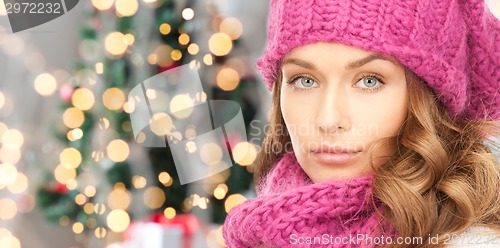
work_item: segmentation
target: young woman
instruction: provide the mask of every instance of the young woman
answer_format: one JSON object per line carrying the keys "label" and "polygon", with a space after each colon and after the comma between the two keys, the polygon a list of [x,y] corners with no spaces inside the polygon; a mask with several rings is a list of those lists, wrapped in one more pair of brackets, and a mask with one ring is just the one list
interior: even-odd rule
{"label": "young woman", "polygon": [[362,0],[271,0],[267,49],[257,65],[273,96],[274,108],[270,121],[271,127],[265,139],[256,164],[257,198],[249,200],[231,210],[222,229],[225,242],[230,247],[426,247],[447,246],[500,247],[500,164],[493,152],[498,146],[494,137],[499,137],[500,99],[497,95],[500,90],[500,21],[493,16],[482,0],[414,1]]}

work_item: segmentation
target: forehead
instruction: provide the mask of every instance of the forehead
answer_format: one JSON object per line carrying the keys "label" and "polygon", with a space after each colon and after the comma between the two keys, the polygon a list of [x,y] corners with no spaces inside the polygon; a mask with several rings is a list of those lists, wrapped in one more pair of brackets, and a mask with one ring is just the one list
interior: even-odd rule
{"label": "forehead", "polygon": [[382,53],[364,50],[356,47],[335,43],[318,42],[301,46],[295,48],[285,55],[281,61],[280,68],[291,64],[310,69],[318,69],[322,66],[326,66],[330,68],[336,65],[344,67],[347,70],[356,68],[373,61],[379,61],[380,63],[389,62],[394,65],[400,67],[401,65],[396,58]]}

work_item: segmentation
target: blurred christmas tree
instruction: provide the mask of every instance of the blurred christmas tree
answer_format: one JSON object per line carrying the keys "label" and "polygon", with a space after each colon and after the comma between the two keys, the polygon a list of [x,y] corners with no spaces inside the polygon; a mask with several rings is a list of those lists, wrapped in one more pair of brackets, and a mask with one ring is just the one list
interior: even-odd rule
{"label": "blurred christmas tree", "polygon": [[[81,30],[80,54],[83,60],[75,66],[75,73],[69,82],[60,88],[62,118],[56,122],[52,131],[64,145],[53,169],[47,171],[45,183],[38,189],[37,202],[49,220],[65,225],[71,225],[75,233],[92,233],[98,238],[104,238],[109,231],[120,233],[128,227],[130,220],[144,218],[154,212],[168,218],[192,211],[195,206],[202,210],[211,209],[211,222],[222,223],[227,213],[227,207],[241,201],[241,197],[234,197],[227,203],[229,197],[250,190],[252,178],[252,166],[237,165],[208,179],[204,194],[188,194],[189,185],[181,185],[169,148],[142,148],[133,135],[129,113],[134,112],[134,106],[126,98],[130,90],[139,83],[156,74],[184,64],[190,64],[198,67],[204,88],[215,99],[231,100],[240,104],[246,126],[254,117],[257,108],[249,102],[250,93],[256,84],[248,64],[241,58],[245,54],[238,41],[243,30],[240,22],[234,17],[225,18],[218,14],[215,5],[207,3],[208,21],[197,20],[191,1],[170,1],[107,0],[83,2],[86,21]],[[199,38],[199,45],[194,42],[200,32],[209,32],[210,39]],[[147,156],[142,156],[138,151],[146,151]],[[146,206],[148,211],[142,211],[140,206]],[[151,13],[156,17],[151,22]],[[202,47],[207,47],[209,51],[203,51]]]}

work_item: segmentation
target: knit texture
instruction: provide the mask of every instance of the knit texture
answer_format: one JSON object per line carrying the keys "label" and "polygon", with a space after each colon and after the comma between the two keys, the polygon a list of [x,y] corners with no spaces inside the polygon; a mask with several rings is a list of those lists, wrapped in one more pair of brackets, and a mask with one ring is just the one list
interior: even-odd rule
{"label": "knit texture", "polygon": [[282,57],[296,47],[315,42],[337,42],[371,51],[380,52],[393,56],[419,76],[424,79],[452,116],[462,119],[500,119],[500,21],[494,17],[487,7],[484,0],[416,0],[410,1],[388,0],[271,0],[268,21],[268,33],[266,50],[256,65],[270,91],[272,90],[281,62]]}
{"label": "knit texture", "polygon": [[[313,184],[297,162],[295,155],[292,151],[284,155],[269,172],[258,189],[258,197],[247,201],[233,208],[228,214],[223,227],[223,237],[229,248],[252,247],[263,245],[270,247],[371,247],[375,245],[367,241],[369,237],[394,237],[397,233],[393,227],[386,221],[382,221],[381,216],[382,212],[379,201],[372,199],[372,189],[373,173],[354,178]],[[312,239],[316,237],[316,243],[313,245],[305,243],[307,238]],[[364,238],[354,241],[350,237],[362,237]],[[344,243],[339,238],[344,238]]]}

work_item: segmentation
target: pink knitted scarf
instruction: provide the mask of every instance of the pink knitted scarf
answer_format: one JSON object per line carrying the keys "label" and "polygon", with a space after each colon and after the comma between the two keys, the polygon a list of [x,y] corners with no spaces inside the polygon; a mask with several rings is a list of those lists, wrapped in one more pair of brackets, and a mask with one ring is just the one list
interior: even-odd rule
{"label": "pink knitted scarf", "polygon": [[289,152],[282,157],[270,171],[258,188],[258,197],[247,201],[235,207],[229,212],[223,227],[223,237],[229,248],[252,247],[371,247],[389,242],[397,232],[386,220],[381,220],[380,202],[372,198],[372,187],[373,173],[355,178],[313,184],[298,163],[293,152]]}

